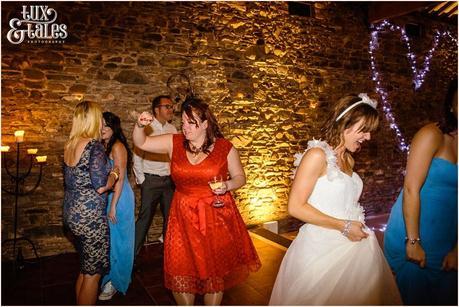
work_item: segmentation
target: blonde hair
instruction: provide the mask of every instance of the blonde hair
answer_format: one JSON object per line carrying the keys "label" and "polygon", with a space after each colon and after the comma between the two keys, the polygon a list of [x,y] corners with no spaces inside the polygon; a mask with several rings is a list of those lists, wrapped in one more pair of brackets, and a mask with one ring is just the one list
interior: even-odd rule
{"label": "blonde hair", "polygon": [[102,112],[101,108],[97,103],[89,101],[83,101],[78,104],[75,108],[73,116],[72,127],[69,138],[64,148],[69,151],[73,154],[75,150],[77,143],[80,138],[86,138],[95,139],[99,140],[101,136],[102,116]]}
{"label": "blonde hair", "polygon": [[[360,131],[369,132],[376,130],[379,124],[379,119],[377,110],[373,107],[366,103],[358,104],[347,112],[338,120],[336,120],[343,112],[345,110],[350,106],[361,100],[359,96],[352,94],[342,98],[337,102],[333,111],[322,127],[321,131],[325,140],[333,149],[345,143],[344,142],[344,130],[349,128],[360,121],[362,119],[364,120],[362,126],[360,127]],[[353,164],[353,158],[349,152],[345,151],[344,156],[344,162],[349,166]]]}

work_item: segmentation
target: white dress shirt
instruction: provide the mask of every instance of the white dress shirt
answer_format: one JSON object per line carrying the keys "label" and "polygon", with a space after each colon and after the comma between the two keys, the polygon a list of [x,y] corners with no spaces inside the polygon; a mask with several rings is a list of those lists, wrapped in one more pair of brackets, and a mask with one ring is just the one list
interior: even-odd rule
{"label": "white dress shirt", "polygon": [[[170,163],[169,158],[167,154],[158,154],[146,152],[135,148],[133,156],[133,170],[137,184],[142,184],[145,179],[145,173],[152,174],[160,176],[166,176],[170,175]],[[150,125],[153,132],[149,134],[150,136],[157,135],[161,135],[170,133],[177,134],[177,129],[171,124],[167,122],[163,125],[154,117]],[[148,130],[148,127],[144,128]]]}

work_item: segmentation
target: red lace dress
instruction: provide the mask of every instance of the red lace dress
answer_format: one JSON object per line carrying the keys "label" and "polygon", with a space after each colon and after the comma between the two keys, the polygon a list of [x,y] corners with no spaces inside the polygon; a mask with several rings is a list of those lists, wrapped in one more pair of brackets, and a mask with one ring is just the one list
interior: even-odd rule
{"label": "red lace dress", "polygon": [[261,264],[242,218],[230,193],[226,193],[220,197],[226,204],[221,208],[215,208],[211,205],[215,197],[208,184],[212,176],[221,175],[226,178],[228,171],[227,156],[233,144],[224,139],[217,139],[213,151],[200,163],[193,165],[188,160],[183,143],[184,139],[183,135],[177,133],[173,138],[173,153],[171,161],[171,174],[176,187],[169,215],[169,219],[164,248],[164,266],[165,286],[175,292],[197,293],[202,294],[223,291],[245,280],[248,276],[249,272],[258,270]]}

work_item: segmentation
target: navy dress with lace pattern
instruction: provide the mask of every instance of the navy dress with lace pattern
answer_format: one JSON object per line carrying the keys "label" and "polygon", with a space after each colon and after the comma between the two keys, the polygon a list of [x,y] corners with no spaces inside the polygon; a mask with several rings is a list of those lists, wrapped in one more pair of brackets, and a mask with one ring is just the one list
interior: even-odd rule
{"label": "navy dress with lace pattern", "polygon": [[85,147],[79,161],[76,166],[71,167],[64,163],[64,182],[65,192],[63,208],[63,215],[64,225],[71,231],[75,238],[77,252],[79,253],[80,263],[80,273],[93,275],[98,274],[103,275],[109,271],[109,230],[106,213],[107,199],[105,194],[99,195],[96,190],[101,187],[105,186],[111,167],[105,153],[103,145],[99,142],[95,140],[91,140]]}

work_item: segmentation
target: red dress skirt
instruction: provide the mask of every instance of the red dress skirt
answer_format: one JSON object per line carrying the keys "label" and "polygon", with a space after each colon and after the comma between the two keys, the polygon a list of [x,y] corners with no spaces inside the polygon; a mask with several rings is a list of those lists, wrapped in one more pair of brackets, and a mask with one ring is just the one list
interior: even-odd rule
{"label": "red dress skirt", "polygon": [[173,137],[173,153],[171,161],[171,172],[176,188],[171,206],[164,248],[164,266],[165,286],[175,292],[197,293],[202,294],[222,291],[244,281],[251,271],[256,271],[262,266],[241,216],[230,193],[226,193],[220,197],[225,203],[222,208],[215,208],[211,205],[215,197],[208,184],[213,176],[220,175],[226,178],[228,174],[227,156],[233,144],[223,138],[217,139],[213,150],[200,164],[192,165],[188,160],[184,146],[184,136],[176,133]]}

